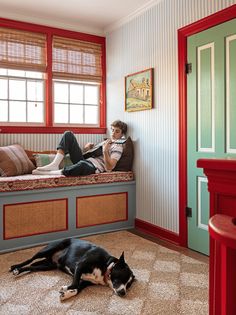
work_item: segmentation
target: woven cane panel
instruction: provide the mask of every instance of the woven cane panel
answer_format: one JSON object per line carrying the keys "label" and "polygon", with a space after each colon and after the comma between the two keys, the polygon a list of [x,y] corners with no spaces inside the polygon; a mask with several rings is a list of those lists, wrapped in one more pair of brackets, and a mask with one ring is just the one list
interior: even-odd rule
{"label": "woven cane panel", "polygon": [[4,239],[18,238],[20,237],[33,235],[65,230],[67,229],[67,199],[62,199],[56,200],[34,202],[9,205],[4,205]]}
{"label": "woven cane panel", "polygon": [[123,221],[127,220],[127,192],[121,193],[105,195],[94,196],[84,197],[77,198],[77,227],[80,227],[96,225],[115,222],[119,221]]}

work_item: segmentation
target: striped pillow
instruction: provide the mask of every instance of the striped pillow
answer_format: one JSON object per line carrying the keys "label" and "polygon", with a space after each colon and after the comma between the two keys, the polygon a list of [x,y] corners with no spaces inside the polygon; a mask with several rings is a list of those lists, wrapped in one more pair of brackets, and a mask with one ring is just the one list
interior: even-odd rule
{"label": "striped pillow", "polygon": [[26,153],[22,147],[18,144],[8,146],[0,147],[0,176],[14,176],[32,173],[32,171],[35,167],[31,161],[29,159]]}
{"label": "striped pillow", "polygon": [[[41,167],[50,164],[54,159],[56,155],[56,154],[37,153],[36,153],[32,155],[35,159],[36,163],[36,167]],[[60,164],[59,168],[61,169],[65,167],[65,166],[69,166],[73,164],[71,160],[70,159],[69,155],[66,155],[63,160]]]}

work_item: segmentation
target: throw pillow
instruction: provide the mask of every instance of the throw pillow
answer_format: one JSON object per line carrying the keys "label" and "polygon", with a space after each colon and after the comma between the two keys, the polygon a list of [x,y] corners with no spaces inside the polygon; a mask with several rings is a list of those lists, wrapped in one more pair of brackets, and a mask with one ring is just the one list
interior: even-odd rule
{"label": "throw pillow", "polygon": [[[34,157],[36,162],[36,167],[41,167],[47,165],[51,163],[55,157],[55,154],[37,153],[33,154]],[[73,164],[68,155],[66,155],[63,161],[62,161],[60,165],[60,169]]]}
{"label": "throw pillow", "polygon": [[134,154],[134,150],[133,143],[130,137],[128,137],[126,141],[123,145],[123,151],[122,155],[120,159],[117,163],[115,169],[114,167],[113,171],[131,171],[132,169]]}
{"label": "throw pillow", "polygon": [[33,173],[31,171],[35,168],[33,164],[29,159],[26,153],[22,147],[22,146],[18,144],[8,146],[0,147],[0,175],[3,176],[14,176]]}
{"label": "throw pillow", "polygon": [[25,151],[28,157],[36,167],[35,155],[34,157],[34,155],[39,153],[44,154],[56,154],[56,150],[50,150],[38,151],[34,151],[25,149]]}

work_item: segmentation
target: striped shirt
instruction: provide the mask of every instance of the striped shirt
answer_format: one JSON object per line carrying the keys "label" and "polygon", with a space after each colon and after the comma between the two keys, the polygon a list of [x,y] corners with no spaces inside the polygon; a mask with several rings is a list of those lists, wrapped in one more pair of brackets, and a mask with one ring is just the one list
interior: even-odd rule
{"label": "striped shirt", "polygon": [[[115,159],[117,161],[120,159],[123,152],[123,145],[121,144],[112,143],[109,150],[109,155],[111,159]],[[95,158],[91,158],[93,157],[86,159],[89,161],[96,167],[98,173],[101,173],[106,171],[104,158],[102,154],[101,156]]]}

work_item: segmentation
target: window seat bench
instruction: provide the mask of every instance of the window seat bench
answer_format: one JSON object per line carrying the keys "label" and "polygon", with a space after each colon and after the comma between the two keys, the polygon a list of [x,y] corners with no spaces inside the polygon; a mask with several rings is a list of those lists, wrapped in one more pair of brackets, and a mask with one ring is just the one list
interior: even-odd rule
{"label": "window seat bench", "polygon": [[0,177],[0,252],[5,252],[24,248],[46,243],[50,241],[67,237],[75,237],[124,229],[134,228],[135,210],[135,182],[133,172],[108,172],[110,173],[94,174],[86,176],[72,177],[66,177],[62,175],[34,175],[30,174],[11,177]]}

